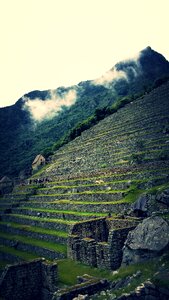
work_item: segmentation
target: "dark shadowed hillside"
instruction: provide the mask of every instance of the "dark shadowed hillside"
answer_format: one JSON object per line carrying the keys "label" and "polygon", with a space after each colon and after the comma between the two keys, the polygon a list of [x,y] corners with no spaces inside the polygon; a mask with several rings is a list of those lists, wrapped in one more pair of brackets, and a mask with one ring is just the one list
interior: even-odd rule
{"label": "dark shadowed hillside", "polygon": [[94,113],[96,109],[110,106],[118,99],[129,95],[133,95],[145,92],[150,89],[156,80],[169,75],[169,64],[163,56],[149,47],[139,53],[138,59],[124,61],[119,63],[99,79],[91,81],[82,82],[75,86],[67,88],[61,87],[55,90],[41,91],[34,91],[29,93],[17,101],[15,105],[0,109],[0,122],[1,126],[0,135],[1,144],[0,151],[0,171],[1,177],[4,175],[15,177],[19,175],[21,171],[28,171],[34,158],[38,153],[42,152],[48,147],[51,152],[53,144],[72,130],[76,125],[89,117]]}

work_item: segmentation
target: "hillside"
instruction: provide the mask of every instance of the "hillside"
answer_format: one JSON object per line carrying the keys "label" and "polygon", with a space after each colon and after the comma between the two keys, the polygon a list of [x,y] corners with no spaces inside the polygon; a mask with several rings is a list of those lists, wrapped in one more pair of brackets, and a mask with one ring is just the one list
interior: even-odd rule
{"label": "hillside", "polygon": [[[52,157],[52,161],[43,167],[23,184],[15,186],[13,192],[0,198],[0,269],[3,270],[4,266],[10,263],[28,261],[39,257],[43,257],[51,261],[58,261],[59,286],[65,287],[54,294],[56,287],[50,296],[38,299],[71,299],[79,293],[75,284],[76,276],[86,273],[95,276],[92,283],[98,283],[99,278],[106,278],[110,281],[102,293],[91,299],[112,299],[150,299],[163,300],[168,298],[168,277],[169,267],[168,260],[169,238],[169,157],[168,153],[169,147],[169,81],[143,96],[139,97],[100,122],[60,149]],[[7,299],[11,299],[12,292],[18,290],[21,296],[21,286],[24,292],[25,285],[18,279],[18,285],[13,275],[1,291],[2,296],[9,295]],[[91,280],[85,283],[87,294],[91,288]],[[7,268],[0,281],[0,288],[5,280]],[[125,291],[132,292],[132,296],[121,296]],[[31,284],[32,273],[27,280]],[[98,289],[92,291],[96,293],[100,293]],[[63,298],[59,298],[59,294],[63,294]],[[22,265],[18,266],[18,272]]]}
{"label": "hillside", "polygon": [[168,106],[169,108],[168,96],[169,82],[130,103],[110,116],[99,122],[99,124],[84,132],[74,140],[68,144],[64,146],[53,155],[52,159],[52,163],[48,165],[34,176],[46,176],[53,179],[55,176],[63,178],[79,177],[83,174],[94,174],[100,172],[105,173],[118,169],[126,170],[134,167],[147,168],[146,165],[167,164],[169,159],[168,152],[168,141],[169,127]]}
{"label": "hillside", "polygon": [[[151,194],[168,188],[169,183],[168,179],[169,161],[168,151],[169,147],[169,118],[168,114],[169,104],[169,81],[144,96],[137,99],[112,115],[106,118],[74,140],[57,151],[53,157],[51,162],[45,166],[29,180],[26,185],[16,186],[12,194],[6,195],[0,200],[1,222],[0,220],[2,246],[0,252],[3,257],[22,259],[24,250],[34,256],[42,255],[51,259],[65,257],[68,233],[76,223],[87,219],[110,217],[109,224],[117,224],[111,218],[119,214],[127,214],[131,212],[133,203],[143,194]],[[152,202],[147,212],[147,216],[151,216],[153,211],[163,211],[166,205]],[[129,227],[135,226],[136,220],[131,218],[127,223]],[[126,221],[121,219],[118,226],[123,227]],[[16,251],[9,250],[16,243]],[[37,183],[38,178],[41,183]]]}
{"label": "hillside", "polygon": [[[58,259],[59,273],[59,285],[64,286],[75,284],[75,275],[88,273],[97,277],[108,278],[111,283],[106,291],[105,299],[109,299],[111,294],[118,297],[125,291],[130,292],[140,284],[142,284],[132,295],[140,299],[149,299],[152,295],[156,295],[156,299],[167,299],[167,289],[169,230],[169,224],[168,220],[169,210],[168,196],[169,182],[168,174],[169,170],[169,158],[168,154],[169,146],[169,81],[143,96],[128,104],[83,133],[78,137],[55,152],[51,161],[30,178],[22,185],[15,186],[13,192],[0,198],[0,262],[1,270],[7,264],[15,262],[29,261],[39,257],[44,257],[52,262]],[[70,289],[76,291],[76,286],[71,288],[57,291],[67,293],[70,300]],[[16,282],[15,280],[8,285],[7,294],[11,292],[13,284],[16,290]],[[151,290],[144,289],[145,286],[151,287]],[[84,267],[84,264],[93,268]],[[141,283],[150,280],[144,285]],[[111,272],[118,269],[117,273]],[[81,261],[77,265],[76,261]],[[58,299],[56,294],[54,299]]]}
{"label": "hillside", "polygon": [[96,109],[110,106],[118,99],[128,95],[133,95],[145,92],[150,89],[156,80],[169,75],[169,64],[162,55],[148,47],[141,51],[137,59],[133,59],[118,63],[109,71],[104,75],[98,79],[79,83],[78,85],[67,88],[61,87],[55,90],[39,91],[34,91],[25,95],[17,101],[15,105],[0,109],[0,122],[1,126],[0,135],[1,142],[0,153],[0,172],[2,178],[5,175],[13,177],[19,176],[20,172],[29,174],[32,161],[38,153],[42,152],[47,148],[52,148],[57,141],[72,130],[76,125],[89,117],[94,113]]}

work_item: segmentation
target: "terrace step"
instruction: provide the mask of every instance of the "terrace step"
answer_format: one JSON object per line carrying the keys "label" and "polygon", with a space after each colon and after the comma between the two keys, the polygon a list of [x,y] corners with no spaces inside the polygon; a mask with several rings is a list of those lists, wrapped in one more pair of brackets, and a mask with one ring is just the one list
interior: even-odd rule
{"label": "terrace step", "polygon": [[[2,261],[6,261],[6,264],[14,263],[23,261],[27,261],[38,258],[39,256],[37,254],[25,251],[18,250],[6,245],[0,245],[0,258]],[[4,264],[3,268],[5,266]]]}
{"label": "terrace step", "polygon": [[9,214],[7,215],[2,215],[1,218],[2,221],[9,222],[19,223],[19,224],[35,226],[42,227],[50,229],[54,229],[58,231],[66,231],[68,232],[71,225],[72,225],[76,222],[75,221],[59,219],[54,219],[44,218],[39,216],[35,217],[25,215],[15,214]]}
{"label": "terrace step", "polygon": [[[106,214],[102,213],[95,214],[88,212],[81,212],[64,210],[60,210],[44,209],[39,207],[35,208],[30,206],[31,207],[25,207],[14,209],[11,211],[15,214],[19,214],[33,216],[37,216],[37,213],[46,218],[51,218],[67,220],[73,220],[77,221],[82,220],[89,219],[95,216],[101,217],[102,216],[106,216]],[[63,207],[64,209],[64,204]]]}
{"label": "terrace step", "polygon": [[44,228],[40,227],[27,225],[23,225],[16,223],[2,222],[1,220],[0,225],[0,232],[5,232],[16,235],[22,235],[30,237],[34,239],[45,240],[58,243],[61,244],[66,244],[67,242],[68,233],[62,231],[58,231]]}
{"label": "terrace step", "polygon": [[50,202],[55,201],[67,200],[76,201],[89,201],[89,200],[94,202],[95,201],[117,201],[122,199],[122,198],[128,190],[123,190],[119,191],[112,191],[106,192],[98,191],[94,192],[90,191],[78,193],[74,193],[56,194],[39,194],[32,196],[29,197],[30,201],[52,201]]}
{"label": "terrace step", "polygon": [[49,202],[44,202],[40,201],[40,202],[35,201],[31,201],[25,205],[28,207],[41,208],[49,209],[62,210],[64,209],[72,211],[82,212],[86,211],[87,212],[92,212],[93,214],[98,213],[107,213],[107,215],[110,211],[112,214],[115,213],[121,213],[121,212],[125,207],[125,209],[129,209],[130,207],[130,203],[124,202],[123,201],[123,200],[116,202],[118,201],[110,202],[100,202],[102,201],[96,202],[73,201],[67,200],[59,200],[61,201]]}
{"label": "terrace step", "polygon": [[14,235],[7,233],[0,233],[0,244],[3,245],[7,246],[12,247],[17,250],[26,251],[27,251],[48,259],[56,259],[65,258],[66,256],[66,245],[58,244],[52,242],[44,241],[39,240],[19,235]]}
{"label": "terrace step", "polygon": [[128,181],[115,182],[111,182],[97,181],[96,179],[95,183],[86,185],[88,184],[79,185],[81,184],[75,185],[70,185],[56,186],[46,185],[47,186],[43,188],[39,188],[36,193],[36,195],[41,194],[58,194],[77,193],[81,193],[89,191],[103,191],[120,190],[125,190],[130,186],[130,182]]}
{"label": "terrace step", "polygon": [[83,176],[75,178],[69,178],[65,177],[57,181],[52,181],[48,183],[45,183],[44,187],[54,187],[63,185],[70,186],[81,186],[86,185],[88,186],[96,184],[96,183],[100,185],[106,184],[106,185],[111,183],[112,184],[116,185],[126,182],[126,184],[130,183],[132,181],[141,180],[144,178],[148,180],[152,178],[153,177],[157,177],[157,173],[158,174],[160,174],[158,176],[166,176],[167,173],[168,175],[169,169],[169,163],[165,162],[165,166],[162,166],[162,162],[159,164],[156,169],[151,163],[151,166],[147,165],[147,168],[143,168],[143,166],[139,166],[139,170],[136,166],[128,168],[125,170],[123,167],[123,173],[120,172],[122,171],[118,169],[110,170],[107,175],[106,173],[102,174],[83,174]]}

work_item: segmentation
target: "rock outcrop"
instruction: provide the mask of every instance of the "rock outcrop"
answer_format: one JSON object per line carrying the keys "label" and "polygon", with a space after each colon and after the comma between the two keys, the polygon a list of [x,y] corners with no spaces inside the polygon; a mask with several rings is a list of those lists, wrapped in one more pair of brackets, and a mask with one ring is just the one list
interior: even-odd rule
{"label": "rock outcrop", "polygon": [[146,219],[141,223],[133,230],[129,232],[125,245],[123,249],[123,259],[122,264],[126,265],[143,261],[151,258],[161,253],[169,244],[169,226],[167,222],[162,218],[157,216],[153,216]]}
{"label": "rock outcrop", "polygon": [[132,209],[135,215],[139,217],[143,217],[147,216],[147,208],[148,196],[145,194],[144,194],[140,196],[137,200],[132,206]]}
{"label": "rock outcrop", "polygon": [[157,193],[156,200],[159,202],[161,202],[166,205],[169,206],[169,189],[167,189],[162,192]]}

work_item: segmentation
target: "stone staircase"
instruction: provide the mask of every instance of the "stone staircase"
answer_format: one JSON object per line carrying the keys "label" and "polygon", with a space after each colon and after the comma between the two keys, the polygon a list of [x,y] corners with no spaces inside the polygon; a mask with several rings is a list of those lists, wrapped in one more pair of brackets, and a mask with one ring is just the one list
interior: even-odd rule
{"label": "stone staircase", "polygon": [[[52,158],[52,162],[44,167],[29,180],[27,184],[16,186],[11,194],[7,195],[0,199],[0,257],[6,261],[16,261],[16,257],[21,260],[32,257],[42,256],[50,260],[66,257],[67,240],[69,233],[74,225],[84,220],[95,219],[102,217],[112,218],[117,215],[129,211],[132,203],[136,200],[141,193],[162,182],[168,182],[169,166],[169,157],[167,153],[169,149],[169,118],[168,114],[169,108],[169,84],[165,84],[157,89],[127,105],[116,113],[106,118],[90,129],[84,132],[77,138],[57,151]],[[39,178],[41,183],[36,183]]]}

